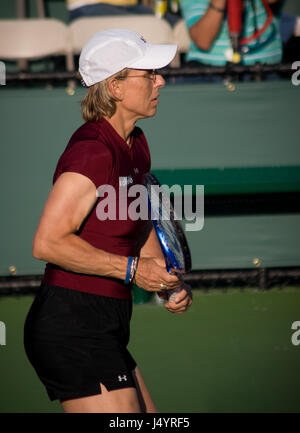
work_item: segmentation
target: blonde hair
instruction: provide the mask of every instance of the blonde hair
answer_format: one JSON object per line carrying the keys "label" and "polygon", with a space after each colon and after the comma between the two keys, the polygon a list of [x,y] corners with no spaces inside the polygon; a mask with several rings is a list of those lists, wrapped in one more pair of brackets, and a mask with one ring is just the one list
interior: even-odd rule
{"label": "blonde hair", "polygon": [[[80,103],[83,119],[86,121],[95,121],[99,120],[102,116],[112,117],[116,110],[116,103],[117,99],[113,96],[108,86],[108,79],[114,78],[119,79],[125,79],[128,75],[129,72],[128,69],[124,69],[111,77],[93,85],[88,88],[87,93]],[[83,80],[79,73],[78,75],[79,79]]]}

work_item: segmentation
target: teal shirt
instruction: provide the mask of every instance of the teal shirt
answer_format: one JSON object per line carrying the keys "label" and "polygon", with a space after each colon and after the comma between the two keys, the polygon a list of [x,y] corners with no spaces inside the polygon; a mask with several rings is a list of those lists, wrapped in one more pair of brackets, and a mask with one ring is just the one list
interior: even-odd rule
{"label": "teal shirt", "polygon": [[[242,64],[249,65],[259,62],[261,63],[274,64],[280,63],[282,58],[282,45],[279,30],[279,19],[274,16],[271,24],[263,33],[258,40],[251,41],[249,44],[249,50],[246,54],[242,52]],[[224,66],[230,59],[230,51],[231,47],[226,16],[224,14],[224,19],[219,33],[210,50],[206,51],[199,49],[194,42],[191,42],[189,51],[186,56],[186,61],[198,61],[202,63],[217,66]],[[181,0],[181,9],[188,29],[194,24],[205,14],[209,4],[210,0]],[[254,31],[254,15],[250,0],[244,0],[243,31],[242,38],[252,35]],[[262,0],[255,0],[257,27],[259,29],[263,26],[267,18],[267,13],[261,1]]]}

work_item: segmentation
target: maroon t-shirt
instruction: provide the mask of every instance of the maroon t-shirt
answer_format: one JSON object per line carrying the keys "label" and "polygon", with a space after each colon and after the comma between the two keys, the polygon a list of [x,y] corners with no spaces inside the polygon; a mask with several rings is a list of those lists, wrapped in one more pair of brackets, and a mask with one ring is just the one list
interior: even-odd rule
{"label": "maroon t-shirt", "polygon": [[[99,207],[97,213],[97,207],[104,198],[98,198],[94,207],[82,225],[77,235],[95,247],[112,253],[124,256],[137,256],[137,240],[146,224],[145,220],[139,219],[135,221],[131,218],[119,219],[119,184],[127,183],[128,190],[132,184],[143,184],[143,175],[150,171],[151,161],[147,141],[140,128],[135,127],[132,133],[131,146],[129,147],[126,143],[106,120],[102,118],[97,122],[86,122],[72,136],[65,150],[59,159],[53,179],[53,184],[63,172],[76,172],[88,177],[95,185],[97,189],[103,185],[112,185],[116,192],[116,219],[99,220]],[[76,273],[65,270],[56,265],[49,263],[46,266],[43,283],[50,284],[72,289],[111,297],[127,299],[131,298],[131,286],[118,279]],[[128,206],[136,197],[127,199]]]}

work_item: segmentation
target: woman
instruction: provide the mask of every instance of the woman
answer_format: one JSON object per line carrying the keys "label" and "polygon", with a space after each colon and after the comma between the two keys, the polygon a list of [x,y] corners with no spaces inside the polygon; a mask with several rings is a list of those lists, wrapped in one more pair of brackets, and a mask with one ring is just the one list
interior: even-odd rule
{"label": "woman", "polygon": [[[138,33],[125,30],[111,30],[95,34],[81,52],[79,70],[88,91],[82,102],[83,116],[86,121],[72,136],[58,163],[54,176],[54,184],[45,206],[33,243],[33,256],[48,262],[40,290],[35,299],[26,320],[24,342],[28,357],[45,387],[51,400],[59,399],[65,412],[156,412],[155,406],[136,363],[126,348],[129,340],[129,325],[132,309],[131,281],[147,291],[164,292],[181,286],[179,279],[167,272],[158,241],[149,221],[116,218],[108,219],[100,218],[99,205],[102,185],[112,185],[116,192],[116,208],[122,210],[119,188],[125,184],[142,184],[144,174],[150,170],[150,156],[146,140],[141,130],[134,125],[138,119],[154,116],[157,109],[159,90],[165,83],[164,79],[153,70],[171,62],[176,52],[176,45],[149,45]],[[188,289],[183,285],[175,301],[164,304],[171,313],[185,312],[192,302]]]}

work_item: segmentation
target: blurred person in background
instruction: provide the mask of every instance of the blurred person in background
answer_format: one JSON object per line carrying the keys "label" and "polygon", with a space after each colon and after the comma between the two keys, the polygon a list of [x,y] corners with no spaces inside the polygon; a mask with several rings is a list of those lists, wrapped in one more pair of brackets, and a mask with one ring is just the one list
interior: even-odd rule
{"label": "blurred person in background", "polygon": [[69,20],[70,22],[78,18],[98,16],[120,15],[137,14],[153,14],[153,8],[145,5],[139,2],[139,0],[86,0],[82,1],[74,0],[67,0],[66,2],[69,13]]}
{"label": "blurred person in background", "polygon": [[289,0],[279,0],[272,3],[271,2],[270,7],[275,16],[279,16],[280,20],[280,32],[283,44],[285,45],[289,40],[291,38],[296,36],[300,36],[300,17],[294,14],[289,13],[285,12],[285,7],[289,2]]}
{"label": "blurred person in background", "polygon": [[[233,52],[228,28],[227,9],[227,0],[181,0],[181,9],[192,41],[185,61],[200,64],[216,66],[223,66],[232,61]],[[273,15],[272,22],[259,37],[247,44],[248,52],[241,52],[241,63],[245,65],[249,65],[257,63],[277,64],[281,62],[282,58],[282,44],[279,27],[279,17]],[[253,34],[255,28],[260,29],[266,21],[268,14],[265,6],[263,0],[243,0],[243,28],[241,37],[245,38]],[[264,0],[269,6],[281,3],[281,0]]]}
{"label": "blurred person in background", "polygon": [[160,0],[159,9],[157,11],[157,0],[86,0],[82,1],[74,0],[67,0],[66,2],[69,13],[69,20],[70,22],[78,18],[99,16],[136,15],[157,15],[169,22],[169,24],[173,27],[180,18],[179,13],[174,13],[168,9],[168,4],[167,0]]}
{"label": "blurred person in background", "polygon": [[[291,13],[285,12],[285,6],[289,4],[289,0],[284,0],[271,4],[270,6],[274,14],[280,16],[280,33],[283,45],[283,63],[291,63],[299,60],[300,48],[300,16]],[[300,4],[299,6],[299,12],[300,10]]]}

